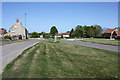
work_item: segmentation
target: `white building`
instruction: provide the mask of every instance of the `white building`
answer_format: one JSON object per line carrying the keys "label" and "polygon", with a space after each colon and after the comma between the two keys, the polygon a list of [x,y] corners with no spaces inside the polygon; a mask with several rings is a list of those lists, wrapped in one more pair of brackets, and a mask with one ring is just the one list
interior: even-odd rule
{"label": "white building", "polygon": [[20,39],[19,38],[21,35],[22,39],[24,39],[28,38],[28,32],[26,28],[24,27],[23,26],[21,22],[20,24],[18,19],[17,19],[15,24],[11,27],[9,31],[6,35],[10,35],[12,37],[16,37],[16,39]]}
{"label": "white building", "polygon": [[59,33],[61,34],[57,34],[54,36],[59,37],[63,36],[65,38],[66,37],[70,37],[70,33]]}
{"label": "white building", "polygon": [[43,35],[40,35],[40,38],[43,38]]}

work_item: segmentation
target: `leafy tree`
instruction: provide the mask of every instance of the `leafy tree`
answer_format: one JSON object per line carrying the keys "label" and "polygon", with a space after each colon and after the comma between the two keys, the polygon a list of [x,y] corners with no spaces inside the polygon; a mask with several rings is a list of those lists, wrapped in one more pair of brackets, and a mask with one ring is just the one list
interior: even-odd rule
{"label": "leafy tree", "polygon": [[73,34],[77,37],[83,37],[84,35],[84,30],[82,26],[78,25],[77,26],[75,29],[75,33]]}
{"label": "leafy tree", "polygon": [[88,31],[90,26],[86,26],[86,25],[83,27],[84,31],[84,37],[88,37],[89,35],[88,36]]}
{"label": "leafy tree", "polygon": [[89,29],[87,33],[89,37],[94,37],[94,28],[93,27],[89,27]]}
{"label": "leafy tree", "polygon": [[65,32],[68,33],[70,33],[70,31]]}
{"label": "leafy tree", "polygon": [[70,33],[70,37],[98,37],[102,36],[102,32],[104,30],[100,27],[102,26],[97,25],[91,26],[93,25],[89,26],[84,25],[84,27],[83,27],[79,25],[77,25],[76,29],[75,27],[75,32],[74,29],[71,29]]}
{"label": "leafy tree", "polygon": [[103,27],[102,29],[102,33],[104,33],[110,29],[110,28]]}
{"label": "leafy tree", "polygon": [[31,36],[29,37],[34,38],[39,38],[40,37],[38,33],[36,32],[31,33]]}
{"label": "leafy tree", "polygon": [[102,29],[99,25],[95,25],[93,26],[94,28],[94,34],[96,37],[102,33]]}
{"label": "leafy tree", "polygon": [[50,32],[51,36],[55,36],[58,32],[58,31],[56,27],[57,26],[53,26],[50,30]]}
{"label": "leafy tree", "polygon": [[74,32],[74,29],[72,28],[70,32],[70,37],[74,37],[74,33],[73,35]]}
{"label": "leafy tree", "polygon": [[41,32],[41,35],[43,35],[44,39],[47,34],[45,32]]}

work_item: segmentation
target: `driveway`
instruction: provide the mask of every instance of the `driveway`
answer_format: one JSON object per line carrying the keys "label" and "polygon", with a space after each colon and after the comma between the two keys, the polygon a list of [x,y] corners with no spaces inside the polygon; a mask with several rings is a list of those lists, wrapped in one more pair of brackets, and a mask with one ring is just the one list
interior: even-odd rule
{"label": "driveway", "polygon": [[120,46],[116,46],[108,45],[100,44],[87,42],[77,41],[63,40],[61,41],[64,41],[69,42],[75,44],[84,46],[96,48],[108,50],[116,52],[120,52],[120,48],[119,50]]}
{"label": "driveway", "polygon": [[40,40],[29,40],[31,41],[20,42],[9,44],[1,46],[0,45],[0,49],[1,47],[0,52],[2,52],[2,54],[0,56],[2,56],[2,58],[0,58],[2,61],[2,67],[0,66],[2,69],[3,70],[9,62],[10,62],[14,59],[19,55],[23,52],[21,51],[23,51],[29,47],[30,47],[40,42]]}

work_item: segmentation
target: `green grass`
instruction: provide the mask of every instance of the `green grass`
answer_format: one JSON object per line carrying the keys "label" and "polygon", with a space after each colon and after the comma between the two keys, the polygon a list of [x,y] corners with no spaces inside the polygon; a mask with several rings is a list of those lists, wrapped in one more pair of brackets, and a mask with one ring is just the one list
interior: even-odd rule
{"label": "green grass", "polygon": [[2,74],[0,72],[0,80],[2,79]]}
{"label": "green grass", "polygon": [[31,47],[26,50],[19,56],[15,59],[9,64],[7,66],[4,70],[3,75],[2,77],[5,78],[118,78],[118,53],[106,50],[99,49],[82,46],[69,43],[65,42],[59,41],[55,43],[52,41],[48,41],[48,40],[39,43],[32,47]]}
{"label": "green grass", "polygon": [[3,45],[14,43],[18,42],[29,41],[26,39],[22,39],[24,40],[13,40],[8,42],[4,42],[0,43],[0,46]]}
{"label": "green grass", "polygon": [[120,40],[114,40],[106,39],[102,39],[92,38],[94,39],[90,38],[85,38],[82,40],[79,41],[89,42],[102,44],[111,45],[116,46],[120,46]]}

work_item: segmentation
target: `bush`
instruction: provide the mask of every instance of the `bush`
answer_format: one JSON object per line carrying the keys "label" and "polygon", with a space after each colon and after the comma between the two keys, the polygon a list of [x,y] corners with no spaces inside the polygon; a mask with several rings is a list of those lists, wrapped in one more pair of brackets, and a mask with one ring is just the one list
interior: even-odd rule
{"label": "bush", "polygon": [[6,35],[5,37],[4,35],[4,39],[11,39],[11,36],[10,35]]}
{"label": "bush", "polygon": [[63,35],[61,35],[61,38],[63,38]]}
{"label": "bush", "polygon": [[40,37],[38,33],[36,32],[31,33],[31,36],[29,37],[34,38],[39,38]]}
{"label": "bush", "polygon": [[50,35],[45,35],[44,38],[48,39],[49,37],[50,39]]}

